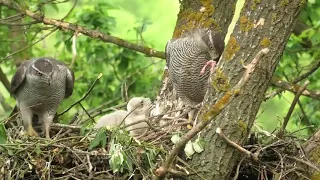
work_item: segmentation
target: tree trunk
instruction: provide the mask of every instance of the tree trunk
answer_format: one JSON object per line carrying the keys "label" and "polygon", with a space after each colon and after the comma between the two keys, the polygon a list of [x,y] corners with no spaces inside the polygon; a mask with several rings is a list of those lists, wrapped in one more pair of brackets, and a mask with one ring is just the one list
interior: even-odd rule
{"label": "tree trunk", "polygon": [[[309,174],[312,180],[316,180],[320,178],[320,170],[319,172],[320,166],[320,145],[319,147],[320,141],[320,130],[318,130],[304,145],[303,147],[304,151],[300,156],[305,158],[306,159],[310,160],[310,162],[316,167],[312,168],[311,166],[308,166],[304,163],[300,163],[300,168],[305,170],[310,173]],[[294,177],[291,179],[301,179],[301,177]],[[317,169],[318,167],[318,171]]]}
{"label": "tree trunk", "polygon": [[[269,53],[260,60],[254,72],[239,94],[201,134],[203,138],[207,141],[204,151],[198,155],[194,155],[190,162],[194,169],[198,174],[207,179],[229,179],[232,171],[238,160],[242,155],[236,150],[225,143],[215,132],[217,127],[221,128],[229,139],[241,145],[245,143],[254,121],[272,76],[275,70],[286,43],[291,33],[300,11],[306,2],[301,0],[285,1],[269,0],[271,1],[246,1],[236,25],[216,70],[212,77],[212,81],[205,99],[205,108],[201,109],[199,116],[199,121],[209,120],[214,110],[212,108],[216,101],[217,97],[221,97],[231,88],[235,86],[243,75],[244,69],[240,61],[243,60],[245,64],[249,64],[261,49],[266,48],[270,49]],[[235,6],[236,1],[199,1],[185,0],[181,2],[181,7],[173,37],[178,37],[185,31],[200,27],[213,27],[221,30],[225,35],[231,21]],[[170,89],[163,88],[160,92],[158,99],[161,103],[161,97],[170,94]],[[165,87],[170,87],[169,82],[165,73],[164,80]],[[193,176],[187,179],[199,179],[199,176]]]}

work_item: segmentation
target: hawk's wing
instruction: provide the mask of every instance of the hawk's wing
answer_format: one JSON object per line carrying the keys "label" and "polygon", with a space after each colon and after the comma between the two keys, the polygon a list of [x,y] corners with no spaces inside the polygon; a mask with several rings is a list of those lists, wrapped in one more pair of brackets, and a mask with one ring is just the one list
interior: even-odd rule
{"label": "hawk's wing", "polygon": [[18,67],[16,72],[12,78],[11,83],[10,89],[10,93],[13,95],[15,94],[17,90],[21,85],[24,81],[25,79],[27,70],[29,66],[33,61],[34,60],[29,60],[25,61]]}

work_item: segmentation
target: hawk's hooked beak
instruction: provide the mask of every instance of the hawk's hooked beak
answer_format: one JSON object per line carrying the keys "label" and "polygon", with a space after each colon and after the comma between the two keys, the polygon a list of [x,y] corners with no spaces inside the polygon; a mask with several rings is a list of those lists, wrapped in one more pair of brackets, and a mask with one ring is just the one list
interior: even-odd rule
{"label": "hawk's hooked beak", "polygon": [[50,73],[48,79],[48,84],[51,85],[51,84],[53,73]]}
{"label": "hawk's hooked beak", "polygon": [[218,57],[219,59],[219,54],[215,51],[209,51],[210,57],[211,55],[212,60],[217,60]]}

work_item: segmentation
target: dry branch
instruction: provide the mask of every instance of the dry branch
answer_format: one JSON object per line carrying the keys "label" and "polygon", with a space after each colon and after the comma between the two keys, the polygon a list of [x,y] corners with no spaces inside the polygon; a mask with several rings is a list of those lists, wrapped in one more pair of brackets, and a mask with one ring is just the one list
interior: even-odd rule
{"label": "dry branch", "polygon": [[104,42],[109,42],[117,45],[123,47],[146,54],[148,56],[152,57],[156,57],[164,59],[165,57],[164,53],[150,48],[145,46],[141,46],[136,44],[131,43],[120,38],[108,35],[100,32],[96,30],[90,30],[76,24],[71,23],[60,20],[59,20],[48,18],[38,13],[35,13],[18,5],[16,2],[8,0],[0,0],[0,5],[6,6],[7,7],[11,9],[13,9],[22,14],[30,17],[37,21],[41,22],[48,25],[52,25],[62,30],[67,30],[72,31],[76,33],[81,33],[85,35],[93,38],[97,38],[103,41]]}

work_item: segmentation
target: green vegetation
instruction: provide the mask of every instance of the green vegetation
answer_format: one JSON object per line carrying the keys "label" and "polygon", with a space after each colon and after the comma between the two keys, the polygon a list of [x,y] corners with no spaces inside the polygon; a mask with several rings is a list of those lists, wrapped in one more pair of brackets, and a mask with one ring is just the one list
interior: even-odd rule
{"label": "green vegetation", "polygon": [[[63,123],[69,122],[76,112],[80,112],[79,118],[85,126],[91,126],[92,122],[84,110],[89,111],[101,106],[105,108],[122,103],[134,96],[146,96],[154,100],[161,86],[165,60],[146,56],[144,54],[93,38],[61,29],[57,29],[41,24],[18,26],[0,23],[0,66],[6,77],[10,81],[19,62],[33,57],[50,56],[61,60],[70,65],[75,73],[75,83],[73,95],[62,103],[58,109],[58,113],[62,112],[84,96],[100,73],[104,74],[97,82],[87,98],[80,103],[83,107],[76,105],[58,119]],[[23,1],[17,0],[31,11],[41,8],[44,15],[49,18],[58,19],[111,35],[142,46],[147,46],[159,51],[164,51],[166,42],[172,37],[179,9],[179,2],[171,0],[159,0],[155,1],[137,0],[128,2],[127,0],[94,0],[80,0],[73,9],[73,1],[68,1],[64,3],[52,4],[42,0]],[[297,83],[301,86],[302,82],[298,82],[297,78],[307,72],[319,63],[320,55],[320,1],[308,1],[307,7],[303,10],[298,23],[302,23],[299,33],[292,34],[287,44],[273,78],[290,82],[295,90],[299,89]],[[100,129],[91,142],[82,142],[85,150],[85,145],[89,145],[88,150],[93,150],[97,147],[106,147],[107,138],[110,143],[110,150],[112,154],[109,160],[111,168],[114,172],[122,172],[124,168],[132,171],[133,162],[140,144],[117,129],[110,136],[105,129]],[[275,94],[261,104],[253,130],[260,129],[273,132],[280,127],[286,115],[294,97],[292,92],[280,90],[270,85],[270,87],[265,95]],[[305,96],[301,96],[299,101],[294,110],[286,130],[294,133],[300,137],[308,137],[320,124],[320,101]],[[237,38],[231,34],[236,21],[240,18],[240,31],[244,33],[250,33],[258,20],[250,19],[244,16],[238,17],[244,1],[238,0],[235,16],[225,39],[226,45],[224,56],[225,60],[230,60],[237,52],[242,50],[241,42],[237,42]],[[218,91],[223,91],[227,94],[217,103],[201,118],[205,121],[216,115],[232,97],[241,92],[235,91],[230,91],[229,79],[220,69],[216,69],[216,74],[211,85]],[[185,20],[186,24],[181,26],[180,31],[176,31],[176,35],[180,35],[183,30],[190,29],[199,26],[207,27],[218,24],[213,20],[208,18],[217,10],[209,1],[201,0],[202,5],[208,8],[203,12],[192,12]],[[0,100],[1,104],[0,113],[0,120],[6,120],[16,102],[1,82],[0,87]],[[157,149],[149,144],[143,144],[147,152],[141,157],[148,161],[147,169],[155,166],[154,161],[161,149]],[[320,89],[320,70],[311,74],[308,78],[310,85],[306,88],[315,91]],[[15,15],[15,12],[5,7],[0,7],[0,20]],[[258,44],[263,48],[272,46],[271,38],[266,33]],[[0,144],[6,141],[6,128],[0,123]],[[241,118],[238,124],[242,131],[246,131],[248,127]],[[261,0],[254,0],[250,6],[254,12]],[[123,145],[134,142],[134,146],[130,147],[128,151],[122,152]],[[14,23],[33,23],[33,19],[26,17],[23,22],[18,21]],[[201,144],[189,142],[201,152],[203,149]],[[280,17],[274,13],[271,18],[273,22],[278,22]],[[279,6],[288,6],[289,0],[279,1]],[[81,131],[83,136],[88,131],[87,127],[82,127]],[[41,148],[45,149],[47,144],[42,144]],[[25,149],[31,145],[20,146]],[[75,54],[74,49],[76,53],[74,64],[72,63]],[[313,158],[318,158],[318,151]],[[93,117],[96,121],[100,116]],[[268,70],[262,69],[266,71],[268,77]]]}

